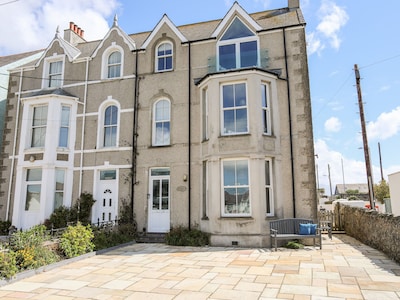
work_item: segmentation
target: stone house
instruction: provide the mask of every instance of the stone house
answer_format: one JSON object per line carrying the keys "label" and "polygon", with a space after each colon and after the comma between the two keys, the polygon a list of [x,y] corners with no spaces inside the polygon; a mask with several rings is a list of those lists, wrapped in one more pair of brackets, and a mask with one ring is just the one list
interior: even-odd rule
{"label": "stone house", "polygon": [[59,205],[70,206],[82,192],[91,192],[96,200],[92,213],[92,222],[112,221],[117,218],[123,203],[131,204],[139,232],[167,232],[174,226],[196,227],[211,234],[211,244],[216,245],[269,246],[269,221],[277,218],[294,217],[316,218],[317,209],[310,93],[305,35],[305,23],[297,0],[288,0],[288,7],[249,14],[236,2],[222,19],[176,27],[165,14],[152,31],[128,35],[119,27],[117,17],[104,39],[97,41],[85,41],[82,29],[72,22],[62,37],[58,31],[40,58],[33,64],[16,69],[11,75],[7,107],[7,118],[3,160],[0,183],[1,202],[0,219],[8,219],[19,228],[28,228],[45,220]]}

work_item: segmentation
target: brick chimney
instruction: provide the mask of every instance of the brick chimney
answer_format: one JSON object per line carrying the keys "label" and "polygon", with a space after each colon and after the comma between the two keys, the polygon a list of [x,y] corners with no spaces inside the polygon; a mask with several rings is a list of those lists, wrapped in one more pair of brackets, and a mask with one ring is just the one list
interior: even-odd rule
{"label": "brick chimney", "polygon": [[300,8],[300,3],[299,5],[300,0],[288,0],[288,8],[291,9],[296,9]]}
{"label": "brick chimney", "polygon": [[64,30],[64,40],[68,41],[70,43],[75,46],[78,44],[86,41],[84,38],[84,30],[83,30],[79,27],[74,22],[70,22],[69,24],[69,28]]}

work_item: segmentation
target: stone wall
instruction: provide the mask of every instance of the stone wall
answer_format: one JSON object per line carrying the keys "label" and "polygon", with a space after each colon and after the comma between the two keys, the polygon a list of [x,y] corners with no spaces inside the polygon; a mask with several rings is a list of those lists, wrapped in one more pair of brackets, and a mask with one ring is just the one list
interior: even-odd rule
{"label": "stone wall", "polygon": [[339,208],[340,212],[343,217],[344,227],[346,234],[355,238],[365,244],[382,251],[397,262],[400,262],[400,217],[387,214],[384,214],[361,208],[347,206],[341,204]]}

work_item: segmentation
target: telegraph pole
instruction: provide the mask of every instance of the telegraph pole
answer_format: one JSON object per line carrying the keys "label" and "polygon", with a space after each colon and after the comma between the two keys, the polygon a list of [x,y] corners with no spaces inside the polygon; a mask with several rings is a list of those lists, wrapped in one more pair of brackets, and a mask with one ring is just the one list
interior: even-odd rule
{"label": "telegraph pole", "polygon": [[383,170],[382,165],[381,150],[380,143],[378,142],[379,158],[380,164],[381,180],[382,181],[384,181]]}
{"label": "telegraph pole", "polygon": [[363,106],[361,89],[360,82],[360,75],[359,70],[357,64],[355,64],[354,67],[355,72],[356,84],[358,96],[358,100],[360,115],[362,133],[363,141],[363,145],[365,160],[367,177],[368,189],[369,193],[370,209],[375,210],[374,200],[373,183],[372,177],[370,156],[366,130],[364,113]]}

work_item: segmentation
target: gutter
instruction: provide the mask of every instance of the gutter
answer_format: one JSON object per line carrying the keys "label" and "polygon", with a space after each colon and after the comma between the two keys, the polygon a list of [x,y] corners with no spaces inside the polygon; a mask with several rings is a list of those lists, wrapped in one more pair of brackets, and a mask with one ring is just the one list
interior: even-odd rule
{"label": "gutter", "polygon": [[296,205],[295,184],[294,164],[293,145],[292,140],[293,136],[292,131],[292,127],[291,106],[290,83],[288,68],[288,61],[286,39],[286,31],[284,27],[283,30],[283,44],[284,48],[285,64],[285,69],[287,80],[286,79],[287,85],[288,106],[289,124],[289,129],[290,157],[291,163],[292,183],[292,187],[293,209],[293,216],[295,219],[296,215]]}
{"label": "gutter", "polygon": [[191,84],[192,80],[191,69],[191,44],[189,41],[188,46],[188,120],[189,118],[188,127],[188,226],[189,232],[191,229]]}

